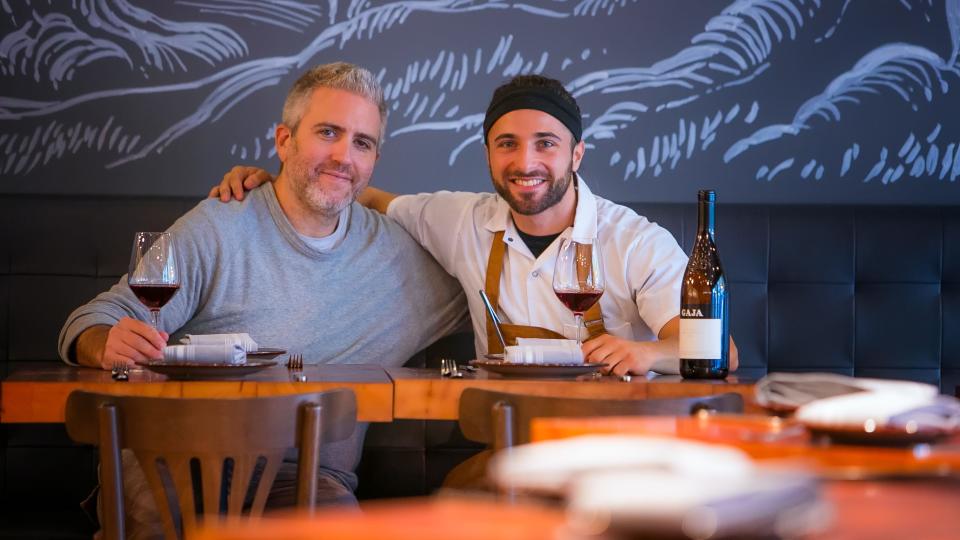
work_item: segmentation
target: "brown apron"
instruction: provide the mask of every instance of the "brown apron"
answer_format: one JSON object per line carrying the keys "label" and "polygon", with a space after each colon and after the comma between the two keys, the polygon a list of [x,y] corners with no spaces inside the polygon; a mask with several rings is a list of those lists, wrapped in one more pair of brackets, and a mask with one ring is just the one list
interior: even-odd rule
{"label": "brown apron", "polygon": [[[503,241],[504,231],[499,231],[494,234],[486,271],[485,291],[494,310],[498,310],[499,302],[500,279],[502,272],[505,245]],[[551,330],[539,327],[509,324],[500,324],[504,339],[508,345],[516,345],[517,337],[532,338],[544,338],[565,339],[563,335]],[[586,341],[606,333],[603,322],[599,300],[584,315],[584,323],[587,333]],[[493,323],[492,317],[487,313],[487,324],[488,352],[492,354],[498,354],[504,352]]]}

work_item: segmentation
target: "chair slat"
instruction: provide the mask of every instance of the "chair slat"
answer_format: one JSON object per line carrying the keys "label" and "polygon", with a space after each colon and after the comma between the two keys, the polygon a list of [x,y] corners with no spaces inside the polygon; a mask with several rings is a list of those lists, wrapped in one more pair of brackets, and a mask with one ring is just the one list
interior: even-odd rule
{"label": "chair slat", "polygon": [[[304,455],[317,457],[320,443],[343,440],[354,432],[356,420],[356,400],[349,388],[325,392],[252,398],[196,399],[123,396],[76,391],[69,396],[65,413],[68,433],[75,441],[100,445],[101,460],[110,465],[103,478],[114,483],[117,495],[105,511],[105,516],[117,515],[117,519],[105,521],[106,538],[121,538],[124,532],[122,485],[121,449],[130,448],[140,463],[158,508],[166,538],[180,539],[198,526],[195,501],[202,501],[204,518],[220,519],[224,458],[233,457],[234,463],[230,491],[225,503],[227,516],[240,516],[258,457],[264,456],[266,461],[248,516],[260,516],[286,450],[295,447]],[[299,471],[298,484],[308,485],[314,494],[316,460],[307,458],[309,474]],[[195,493],[190,461],[193,456],[199,460],[202,497]],[[315,416],[308,418],[304,406]]]}

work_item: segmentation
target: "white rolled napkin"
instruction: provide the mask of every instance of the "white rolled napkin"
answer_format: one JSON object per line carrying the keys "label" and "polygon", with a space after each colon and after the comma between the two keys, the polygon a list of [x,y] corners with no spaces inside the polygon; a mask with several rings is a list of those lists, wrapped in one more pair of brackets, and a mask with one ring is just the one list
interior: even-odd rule
{"label": "white rolled napkin", "polygon": [[202,335],[188,334],[180,340],[182,344],[191,345],[210,345],[237,344],[246,352],[254,352],[258,351],[258,344],[246,333],[231,333],[227,334],[206,334]]}
{"label": "white rolled napkin", "polygon": [[865,392],[888,394],[895,399],[899,397],[913,398],[923,401],[933,400],[939,393],[937,387],[927,384],[909,381],[863,378],[857,378],[838,374],[813,372],[815,373],[771,373],[761,379],[755,386],[756,401],[763,407],[793,409],[817,400]]}
{"label": "white rolled napkin", "polygon": [[168,362],[189,363],[200,363],[241,365],[246,363],[246,352],[240,344],[234,343],[218,343],[220,344],[196,345],[174,345],[164,347],[164,361]]}
{"label": "white rolled napkin", "polygon": [[522,364],[568,364],[572,365],[584,363],[584,358],[580,347],[575,340],[527,338],[517,338],[517,346],[509,346],[505,348],[505,358],[507,362]]}
{"label": "white rolled napkin", "polygon": [[912,425],[912,429],[933,429],[954,431],[960,429],[960,400],[951,396],[942,395],[926,396],[917,392],[898,392],[890,390],[876,390],[838,396],[816,400],[804,405],[797,409],[795,416],[802,423],[815,426],[860,427],[871,421],[876,427],[904,428]]}
{"label": "white rolled napkin", "polygon": [[807,511],[818,502],[817,480],[804,473],[786,473],[755,466],[748,455],[733,447],[664,437],[613,435],[590,435],[516,446],[509,453],[501,452],[493,456],[488,467],[489,478],[502,487],[529,493],[549,494],[565,498],[569,524],[590,524],[591,528],[601,523],[606,531],[585,535],[591,537],[629,538],[638,537],[706,538],[777,537],[774,532],[790,537],[805,536]]}

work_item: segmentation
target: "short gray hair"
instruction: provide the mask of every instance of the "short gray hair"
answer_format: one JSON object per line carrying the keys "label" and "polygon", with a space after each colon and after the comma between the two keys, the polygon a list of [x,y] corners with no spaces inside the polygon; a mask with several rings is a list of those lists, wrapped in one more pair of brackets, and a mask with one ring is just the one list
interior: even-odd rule
{"label": "short gray hair", "polygon": [[318,88],[328,88],[342,90],[361,96],[371,101],[378,107],[381,123],[378,146],[382,146],[386,128],[387,116],[387,106],[381,86],[374,75],[368,70],[347,62],[335,62],[316,66],[299,77],[290,90],[286,98],[282,113],[282,123],[295,133],[305,112],[306,106],[314,90]]}

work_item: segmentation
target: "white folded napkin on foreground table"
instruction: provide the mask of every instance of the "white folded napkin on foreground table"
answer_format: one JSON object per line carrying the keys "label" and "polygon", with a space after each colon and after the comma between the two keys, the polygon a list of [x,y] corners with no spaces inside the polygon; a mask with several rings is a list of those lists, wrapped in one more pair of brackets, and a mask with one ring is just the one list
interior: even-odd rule
{"label": "white folded napkin on foreground table", "polygon": [[246,333],[231,333],[227,334],[210,334],[200,335],[188,334],[180,340],[182,344],[191,345],[210,345],[237,344],[246,352],[256,352],[258,349],[258,344]]}
{"label": "white folded napkin on foreground table", "polygon": [[858,378],[832,373],[773,373],[764,377],[756,384],[755,393],[758,404],[764,407],[786,409],[791,410],[816,400],[865,392],[882,392],[890,395],[929,401],[935,398],[940,393],[935,386],[918,382],[864,378]]}
{"label": "white folded napkin on foreground table", "polygon": [[774,531],[789,537],[800,536],[820,527],[817,481],[806,473],[769,470],[756,466],[744,452],[732,447],[663,437],[614,435],[590,435],[517,446],[492,457],[488,470],[491,479],[503,488],[512,488],[522,494],[552,495],[565,501],[569,524],[589,524],[592,538],[638,538],[643,537],[706,538],[775,537]]}
{"label": "white folded napkin on foreground table", "polygon": [[581,348],[575,340],[527,338],[517,338],[517,346],[509,346],[505,348],[505,358],[507,362],[522,364],[583,364],[584,360]]}
{"label": "white folded napkin on foreground table", "polygon": [[858,378],[830,373],[774,373],[763,378],[756,385],[756,401],[762,406],[789,410],[796,407],[795,418],[804,424],[821,427],[860,428],[869,423],[876,428],[902,428],[910,430],[933,429],[949,431],[960,429],[960,400],[940,394],[936,386],[912,381]]}
{"label": "white folded napkin on foreground table", "polygon": [[796,419],[805,424],[819,426],[860,427],[872,423],[874,428],[886,428],[907,429],[908,433],[928,429],[934,429],[944,431],[954,431],[960,429],[960,400],[951,396],[937,395],[931,397],[908,393],[900,394],[894,391],[884,390],[842,395],[813,401],[798,408],[795,414]]}

